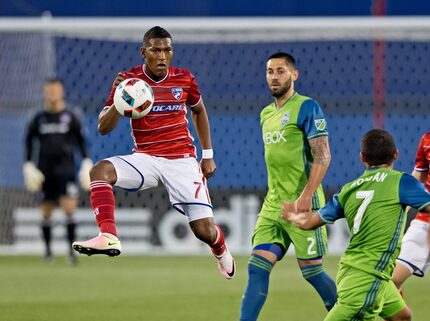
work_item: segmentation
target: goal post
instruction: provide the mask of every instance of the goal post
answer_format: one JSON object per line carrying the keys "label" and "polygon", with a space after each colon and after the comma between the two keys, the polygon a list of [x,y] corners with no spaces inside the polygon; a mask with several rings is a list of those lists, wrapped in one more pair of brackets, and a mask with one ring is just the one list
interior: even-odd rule
{"label": "goal post", "polygon": [[48,15],[40,18],[0,18],[0,32],[47,32],[57,34],[92,37],[99,35],[105,39],[110,37],[120,39],[136,40],[141,38],[144,31],[156,25],[162,26],[171,32],[177,42],[249,42],[258,41],[262,42],[273,41],[312,40],[371,40],[379,39],[388,40],[411,41],[428,40],[428,31],[430,27],[430,18],[425,16],[391,17],[311,17],[307,18],[287,17],[238,17],[222,18],[218,17],[198,18],[130,17],[126,18],[108,17],[91,17],[54,18]]}

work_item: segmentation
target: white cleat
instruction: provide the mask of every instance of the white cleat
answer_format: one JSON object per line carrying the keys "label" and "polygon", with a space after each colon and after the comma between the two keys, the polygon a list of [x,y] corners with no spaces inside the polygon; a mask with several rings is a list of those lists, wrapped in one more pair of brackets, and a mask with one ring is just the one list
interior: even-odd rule
{"label": "white cleat", "polygon": [[109,236],[104,233],[100,233],[98,236],[86,241],[78,242],[73,242],[72,246],[74,250],[82,254],[85,254],[89,256],[97,254],[102,254],[107,255],[112,257],[120,255],[121,251],[121,244],[119,240]]}
{"label": "white cleat", "polygon": [[236,270],[235,261],[229,250],[226,248],[225,252],[222,254],[218,256],[219,255],[214,255],[217,261],[218,268],[221,274],[227,279],[231,279],[234,277]]}

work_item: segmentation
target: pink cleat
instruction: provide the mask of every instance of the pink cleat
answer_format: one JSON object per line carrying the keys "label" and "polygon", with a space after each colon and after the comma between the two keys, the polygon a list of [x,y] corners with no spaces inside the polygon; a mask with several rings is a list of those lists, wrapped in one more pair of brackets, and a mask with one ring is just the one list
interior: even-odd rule
{"label": "pink cleat", "polygon": [[96,254],[102,254],[107,255],[112,257],[120,255],[121,251],[121,245],[119,240],[113,236],[106,233],[100,233],[98,236],[86,241],[78,242],[74,242],[72,245],[73,249],[81,254],[85,254],[89,256]]}
{"label": "pink cleat", "polygon": [[218,268],[221,274],[227,279],[231,279],[234,277],[236,270],[235,262],[233,257],[227,247],[223,254],[219,255],[214,255],[217,261]]}

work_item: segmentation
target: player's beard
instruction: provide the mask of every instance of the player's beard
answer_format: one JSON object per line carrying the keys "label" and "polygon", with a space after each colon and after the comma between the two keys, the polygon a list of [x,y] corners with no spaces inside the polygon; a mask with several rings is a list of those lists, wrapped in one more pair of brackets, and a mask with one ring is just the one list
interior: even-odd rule
{"label": "player's beard", "polygon": [[284,86],[283,86],[276,90],[277,91],[271,90],[272,97],[279,98],[286,94],[291,87],[292,83],[292,77],[291,77],[285,82]]}

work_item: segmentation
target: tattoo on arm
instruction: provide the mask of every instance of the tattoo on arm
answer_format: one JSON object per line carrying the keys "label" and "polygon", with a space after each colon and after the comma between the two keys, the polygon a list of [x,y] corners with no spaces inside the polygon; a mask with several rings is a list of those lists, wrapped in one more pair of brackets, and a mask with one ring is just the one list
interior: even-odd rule
{"label": "tattoo on arm", "polygon": [[330,163],[331,157],[329,145],[327,136],[323,136],[321,137],[317,137],[308,141],[311,148],[314,158],[314,164],[318,164],[322,166],[328,166]]}

